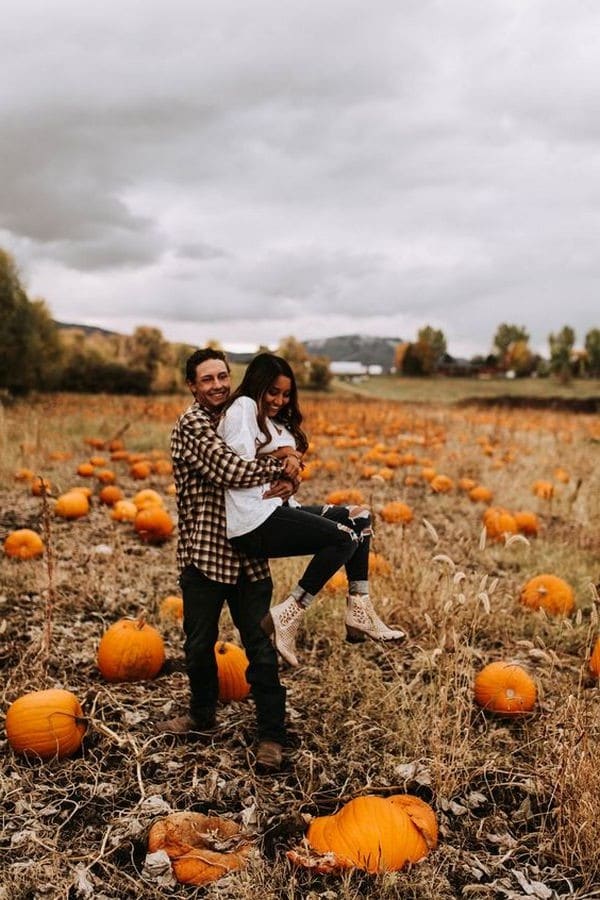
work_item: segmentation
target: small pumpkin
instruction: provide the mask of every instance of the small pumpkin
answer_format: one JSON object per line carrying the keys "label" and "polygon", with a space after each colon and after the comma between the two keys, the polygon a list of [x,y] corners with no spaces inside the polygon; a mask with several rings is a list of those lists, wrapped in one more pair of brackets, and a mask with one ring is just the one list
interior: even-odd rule
{"label": "small pumpkin", "polygon": [[430,481],[430,488],[435,493],[450,493],[454,488],[454,482],[448,475],[438,474]]}
{"label": "small pumpkin", "polygon": [[143,540],[148,543],[160,543],[166,540],[170,536],[174,529],[174,523],[169,513],[161,506],[155,505],[146,507],[138,511],[134,521],[134,528]]}
{"label": "small pumpkin", "polygon": [[491,503],[493,499],[493,493],[490,489],[483,485],[474,485],[469,491],[469,497],[472,502],[478,502]]}
{"label": "small pumpkin", "polygon": [[488,507],[483,516],[483,520],[488,536],[493,539],[498,540],[504,539],[505,535],[518,534],[518,527],[514,516],[507,510],[501,507]]}
{"label": "small pumpkin", "polygon": [[110,514],[111,518],[116,521],[134,521],[138,513],[138,508],[131,500],[119,499],[113,505]]}
{"label": "small pumpkin", "polygon": [[208,816],[194,812],[177,812],[155,821],[148,834],[148,853],[165,851],[170,859],[173,873],[177,881],[184,884],[205,885],[231,872],[244,867],[253,845],[243,834],[236,822],[220,817]]}
{"label": "small pumpkin", "polygon": [[589,667],[590,671],[596,678],[600,678],[600,637],[596,641],[591,654],[589,662]]}
{"label": "small pumpkin", "polygon": [[183,618],[183,600],[181,596],[175,595],[167,595],[161,602],[159,608],[161,619],[168,621],[181,621]]}
{"label": "small pumpkin", "polygon": [[470,491],[477,486],[476,481],[472,478],[464,476],[460,478],[458,482],[458,486],[461,490],[469,492]]}
{"label": "small pumpkin", "polygon": [[89,462],[85,462],[78,465],[77,470],[77,474],[82,477],[91,477],[94,475],[95,469],[93,464]]}
{"label": "small pumpkin", "polygon": [[532,486],[532,493],[537,496],[543,499],[551,499],[554,494],[554,485],[548,481],[539,479],[534,482]]}
{"label": "small pumpkin", "polygon": [[370,575],[390,576],[392,572],[392,568],[390,564],[383,555],[370,550],[368,558],[368,571]]}
{"label": "small pumpkin", "polygon": [[437,846],[438,828],[434,811],[427,803],[412,795],[400,794],[385,798],[369,795],[351,800],[333,815],[313,818],[309,826],[306,837],[309,851],[288,851],[287,856],[294,863],[323,872],[333,872],[356,867],[373,874],[399,870],[411,862],[417,862]]}
{"label": "small pumpkin", "polygon": [[138,509],[142,509],[146,507],[155,505],[162,506],[164,505],[163,499],[157,491],[147,488],[148,489],[143,489],[137,492],[132,499]]}
{"label": "small pumpkin", "polygon": [[324,586],[324,590],[329,594],[347,593],[349,585],[345,572],[339,569],[326,583]]}
{"label": "small pumpkin", "polygon": [[31,469],[22,467],[16,470],[14,474],[15,480],[20,481],[26,481],[30,482],[35,478],[35,473]]}
{"label": "small pumpkin", "polygon": [[89,512],[90,508],[87,496],[81,490],[73,490],[65,493],[59,496],[55,504],[54,511],[55,515],[68,519],[75,519],[86,516]]}
{"label": "small pumpkin", "polygon": [[98,481],[102,484],[107,485],[113,484],[116,480],[116,474],[110,469],[102,469],[96,473],[96,477]]}
{"label": "small pumpkin", "polygon": [[86,729],[86,725],[81,707],[76,697],[70,691],[59,689],[52,689],[25,693],[13,702],[7,711],[5,725],[8,741],[14,752],[35,754],[43,759],[68,757],[75,753],[81,745]]}
{"label": "small pumpkin", "polygon": [[31,493],[35,496],[42,496],[43,493],[48,495],[52,493],[52,485],[49,479],[44,478],[40,476],[35,476],[31,482]]}
{"label": "small pumpkin", "polygon": [[106,465],[106,460],[104,456],[98,455],[94,455],[89,458],[89,463],[95,467],[101,467]]}
{"label": "small pumpkin", "polygon": [[123,499],[124,497],[123,491],[117,486],[113,484],[107,484],[99,491],[99,498],[102,503],[109,506],[113,506],[118,501]]}
{"label": "small pumpkin", "polygon": [[400,501],[391,501],[384,506],[381,510],[381,516],[384,521],[390,523],[396,523],[409,524],[413,519],[413,511],[410,506]]}
{"label": "small pumpkin", "polygon": [[137,619],[123,618],[109,627],[100,640],[97,656],[97,664],[102,675],[110,682],[125,682],[146,680],[154,678],[163,666],[165,659],[164,641],[159,632],[141,618]]}
{"label": "small pumpkin", "polygon": [[560,577],[545,573],[534,577],[525,583],[521,590],[519,598],[521,603],[528,607],[536,610],[542,608],[549,614],[570,615],[575,605],[574,592],[570,585]]}
{"label": "small pumpkin", "polygon": [[357,489],[343,489],[331,492],[325,497],[325,502],[332,505],[359,505],[364,503],[365,501],[363,493]]}
{"label": "small pumpkin", "polygon": [[531,536],[536,536],[539,531],[539,521],[537,515],[533,512],[526,510],[522,510],[514,513],[514,517],[516,522],[519,533]]}
{"label": "small pumpkin", "polygon": [[474,693],[476,702],[484,709],[497,713],[507,715],[518,715],[533,710],[537,697],[537,691],[535,683],[523,667],[515,663],[503,661],[497,661],[487,665],[477,674],[474,684]]}
{"label": "small pumpkin", "polygon": [[421,469],[420,474],[421,478],[427,482],[431,483],[436,476],[436,470],[431,466],[425,466]]}
{"label": "small pumpkin", "polygon": [[43,540],[34,530],[26,529],[18,529],[10,533],[4,541],[4,550],[7,556],[24,560],[38,557],[44,554],[45,546]]}
{"label": "small pumpkin", "polygon": [[129,476],[136,480],[143,480],[149,477],[152,471],[152,467],[150,462],[143,460],[133,462],[129,470]]}
{"label": "small pumpkin", "polygon": [[164,459],[159,459],[152,463],[152,470],[154,474],[163,475],[168,475],[172,474],[173,470],[172,464],[168,460]]}

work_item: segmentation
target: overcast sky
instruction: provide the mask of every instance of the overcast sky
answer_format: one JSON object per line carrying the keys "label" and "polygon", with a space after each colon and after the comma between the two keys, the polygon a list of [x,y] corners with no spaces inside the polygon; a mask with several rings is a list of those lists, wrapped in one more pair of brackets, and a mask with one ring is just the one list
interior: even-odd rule
{"label": "overcast sky", "polygon": [[0,245],[14,254],[30,297],[44,297],[57,320],[95,324],[129,334],[139,324],[157,325],[168,339],[200,345],[212,337],[227,343],[272,344],[288,334],[300,339],[355,333],[412,339],[425,323],[443,329],[454,355],[487,352],[500,321],[527,326],[535,347],[547,353],[547,333],[570,323],[581,345],[587,330],[600,325],[600,6],[597,0],[204,0],[111,0],[83,5],[79,0],[11,0],[2,7],[0,74]]}

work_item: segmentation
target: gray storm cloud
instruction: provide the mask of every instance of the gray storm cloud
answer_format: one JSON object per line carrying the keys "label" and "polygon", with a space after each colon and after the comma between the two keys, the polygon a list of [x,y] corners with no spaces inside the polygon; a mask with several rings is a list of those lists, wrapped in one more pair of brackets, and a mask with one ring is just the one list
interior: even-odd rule
{"label": "gray storm cloud", "polygon": [[485,349],[499,320],[525,324],[538,341],[568,321],[582,334],[597,323],[599,151],[597,86],[600,69],[593,36],[600,22],[600,10],[589,4],[564,4],[551,0],[437,3],[383,0],[367,6],[354,0],[280,4],[263,0],[247,7],[235,2],[120,4],[110,0],[96,9],[61,0],[51,6],[25,0],[5,14],[0,106],[2,189],[0,200],[0,245],[14,252],[32,290],[46,297],[56,319],[93,321],[101,302],[105,323],[121,331],[133,321],[158,323],[168,337],[193,321],[206,336],[256,340],[296,331],[299,336],[388,328],[400,335],[429,321],[474,350]]}

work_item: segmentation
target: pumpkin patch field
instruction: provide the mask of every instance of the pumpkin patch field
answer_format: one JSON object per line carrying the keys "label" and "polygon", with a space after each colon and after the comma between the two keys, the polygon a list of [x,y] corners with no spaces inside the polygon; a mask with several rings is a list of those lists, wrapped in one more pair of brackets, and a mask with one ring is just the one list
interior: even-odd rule
{"label": "pumpkin patch field", "polygon": [[[371,599],[382,620],[408,634],[403,644],[349,643],[344,639],[345,575],[334,576],[305,616],[297,646],[300,666],[280,670],[287,689],[290,738],[281,772],[265,775],[255,769],[254,710],[244,677],[245,657],[227,611],[215,649],[222,679],[217,730],[194,740],[159,733],[160,721],[187,711],[181,600],[175,559],[177,516],[169,451],[169,430],[188,402],[182,397],[43,396],[0,408],[0,769],[1,825],[0,900],[154,898],[420,898],[600,898],[600,642],[600,422],[597,416],[563,410],[418,404],[364,397],[307,394],[301,399],[310,441],[298,497],[303,502],[366,504],[374,519],[370,574]],[[274,596],[278,601],[301,574],[305,559],[273,561]]]}

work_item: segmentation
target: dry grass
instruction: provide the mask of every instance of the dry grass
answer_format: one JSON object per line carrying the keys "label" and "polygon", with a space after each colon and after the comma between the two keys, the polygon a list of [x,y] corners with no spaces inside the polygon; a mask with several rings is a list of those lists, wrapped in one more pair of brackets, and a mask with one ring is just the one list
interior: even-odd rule
{"label": "dry grass", "polygon": [[[289,691],[289,718],[298,741],[279,776],[263,777],[254,772],[252,704],[246,701],[220,709],[221,731],[208,743],[173,742],[154,733],[153,722],[186,708],[187,692],[179,627],[159,623],[158,602],[177,588],[173,541],[156,548],[141,544],[129,525],[114,523],[96,502],[87,518],[71,523],[51,518],[52,585],[45,560],[18,563],[1,557],[2,709],[24,691],[55,685],[75,692],[90,722],[82,751],[72,759],[42,763],[15,756],[2,740],[7,760],[0,776],[4,860],[0,874],[2,900],[33,898],[143,898],[204,896],[218,898],[326,898],[579,897],[600,896],[597,813],[600,797],[597,751],[600,693],[586,673],[590,647],[597,634],[600,533],[600,474],[597,423],[589,417],[543,412],[525,413],[404,407],[388,402],[306,401],[314,474],[301,488],[305,502],[321,499],[333,488],[360,487],[376,515],[375,549],[390,563],[390,574],[373,577],[373,595],[385,619],[400,624],[411,636],[402,650],[343,642],[343,595],[324,594],[308,612],[299,643],[302,667],[282,674]],[[163,449],[182,400],[153,401],[57,398],[4,411],[0,429],[0,540],[15,527],[43,528],[42,502],[12,478],[18,466],[29,466],[63,490],[79,481],[74,468],[89,455],[83,436],[110,437],[128,422],[127,447],[133,450]],[[387,793],[414,792],[434,806],[440,823],[440,846],[428,859],[406,871],[371,877],[357,870],[341,876],[316,875],[290,866],[284,851],[301,839],[307,816],[335,811],[344,800],[367,793]],[[257,851],[247,869],[198,890],[153,881],[144,873],[145,833],[156,816],[180,808],[234,817],[256,836]],[[435,496],[424,481],[405,486],[405,474],[419,475],[420,463],[393,469],[392,480],[359,478],[363,455],[379,443],[381,452],[410,450],[454,479],[468,474],[495,490],[495,504],[536,510],[543,524],[539,537],[496,543],[481,540],[481,507],[459,492]],[[94,666],[98,637],[114,619],[143,611],[164,633],[169,655],[164,671],[152,683],[106,685]],[[509,720],[484,714],[472,704],[472,677],[484,663],[508,657],[527,665],[538,685],[539,700],[534,714]],[[568,621],[526,611],[515,601],[522,582],[544,570],[569,580],[577,594],[577,613]],[[560,462],[571,476],[550,502],[533,497],[529,489],[536,477],[550,478]],[[391,499],[409,502],[416,516],[409,526],[385,524],[376,513]],[[277,597],[300,574],[302,560],[280,560],[273,565]],[[49,599],[53,599],[51,651],[43,652]],[[115,464],[128,497],[142,486]],[[73,451],[71,460],[50,462],[50,450]],[[143,484],[164,492],[170,478],[161,476]],[[236,637],[226,614],[222,637]]]}

